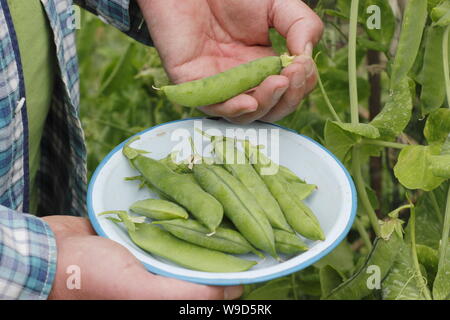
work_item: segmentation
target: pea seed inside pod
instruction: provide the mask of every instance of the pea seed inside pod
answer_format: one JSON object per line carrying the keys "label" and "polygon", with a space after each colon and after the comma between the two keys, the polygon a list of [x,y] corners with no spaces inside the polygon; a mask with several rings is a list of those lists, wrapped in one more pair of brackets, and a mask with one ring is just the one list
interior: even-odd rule
{"label": "pea seed inside pod", "polygon": [[168,99],[173,102],[188,107],[196,107],[220,103],[258,86],[263,81],[269,76],[279,74],[283,68],[289,65],[295,58],[284,55],[280,57],[272,56],[258,59],[238,66],[213,76],[202,79],[175,85],[164,86],[161,89]]}

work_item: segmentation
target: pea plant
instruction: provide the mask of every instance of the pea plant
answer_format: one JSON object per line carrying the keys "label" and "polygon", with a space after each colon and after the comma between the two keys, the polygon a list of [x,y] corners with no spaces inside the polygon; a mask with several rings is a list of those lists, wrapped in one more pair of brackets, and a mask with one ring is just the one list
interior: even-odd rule
{"label": "pea plant", "polygon": [[[340,265],[345,257],[342,247],[317,264],[321,299],[450,299],[450,252],[448,244],[450,225],[450,193],[448,181],[450,177],[450,82],[449,59],[450,1],[408,0],[398,23],[391,2],[379,0],[353,0],[349,1],[319,1],[317,10],[337,33],[328,34],[322,43],[317,61],[321,78],[319,84],[321,97],[312,97],[307,103],[310,109],[304,115],[321,108],[321,117],[309,116],[313,124],[304,122],[303,130],[312,130],[313,136],[323,142],[346,166],[352,174],[358,193],[360,209],[354,226],[358,239],[352,246],[359,242],[370,252],[361,255],[355,266]],[[371,19],[376,19],[377,11],[381,20],[379,28],[374,28]],[[260,288],[249,293],[249,297],[264,291]],[[379,184],[380,177],[390,182]],[[364,71],[370,73],[366,78],[361,78]],[[302,291],[302,283],[297,283],[298,290]],[[299,121],[300,115],[294,115],[294,121]],[[363,63],[373,63],[364,69]],[[349,95],[344,97],[337,89]],[[342,21],[348,22],[345,30]],[[367,101],[369,108],[362,106]]]}
{"label": "pea plant", "polygon": [[[352,174],[358,193],[358,213],[353,227],[346,239],[329,255],[313,265],[297,273],[267,282],[246,286],[243,299],[450,299],[450,182],[450,57],[449,52],[450,0],[316,0],[308,2],[322,18],[326,26],[323,38],[315,50],[314,58],[318,67],[319,81],[317,89],[302,102],[297,111],[279,123],[323,144],[337,156]],[[88,16],[83,16],[79,35],[82,94],[82,120],[85,125],[89,156],[89,169],[93,170],[101,159],[116,145],[133,134],[150,126],[176,119],[202,115],[193,108],[184,108],[167,100],[162,93],[151,89],[168,83],[157,53],[131,41]],[[287,52],[284,39],[272,30],[271,37],[274,48],[281,54]],[[96,54],[92,54],[92,46],[97,46]]]}

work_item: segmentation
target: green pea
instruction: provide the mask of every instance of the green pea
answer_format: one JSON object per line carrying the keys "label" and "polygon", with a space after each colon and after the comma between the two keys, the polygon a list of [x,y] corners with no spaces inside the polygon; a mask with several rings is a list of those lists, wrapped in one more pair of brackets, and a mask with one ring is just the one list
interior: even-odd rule
{"label": "green pea", "polygon": [[307,245],[296,235],[286,231],[274,229],[275,240],[275,244],[277,252],[283,253],[288,255],[292,255],[297,254],[301,252],[307,251],[308,249]]}
{"label": "green pea", "polygon": [[230,140],[224,140],[219,138],[214,140],[214,151],[219,160],[229,172],[241,182],[254,197],[262,209],[270,223],[273,227],[290,232],[293,231],[287,222],[279,205],[266,186],[263,181],[246,158],[246,155],[235,147],[234,141]]}
{"label": "green pea", "polygon": [[427,9],[427,0],[409,0],[407,3],[404,14],[403,19],[402,29],[396,54],[392,67],[391,80],[391,88],[394,88],[401,80],[405,78],[413,66],[417,56],[420,46],[424,29],[427,19],[428,14]]}
{"label": "green pea", "polygon": [[290,64],[293,58],[285,56],[279,57],[272,56],[255,60],[228,70],[210,77],[176,85],[163,86],[161,89],[169,100],[178,104],[189,107],[195,107],[209,105],[222,102],[227,100],[257,86],[269,76],[279,74],[283,68]]}
{"label": "green pea", "polygon": [[273,231],[269,222],[264,213],[253,196],[245,187],[242,183],[221,167],[212,165],[196,164],[193,169],[195,177],[204,190],[208,192],[221,202],[223,206],[225,215],[230,219],[239,231],[251,244],[257,248],[267,252],[277,258],[275,248]]}
{"label": "green pea", "polygon": [[196,219],[207,227],[213,233],[221,222],[223,215],[223,207],[214,197],[206,192],[187,174],[179,174],[174,172],[168,167],[159,161],[146,157],[141,155],[142,151],[134,149],[128,145],[140,137],[138,137],[129,141],[123,149],[123,154],[127,157],[134,168],[138,170],[145,179],[150,184],[172,200],[187,209]]}
{"label": "green pea", "polygon": [[259,151],[259,149],[251,145],[248,141],[244,141],[244,145],[246,153],[249,159],[253,159],[255,169],[267,186],[272,194],[278,202],[285,216],[287,221],[293,229],[305,237],[312,240],[324,240],[325,238],[324,234],[317,219],[310,209],[295,195],[289,187],[289,183],[284,178],[284,177],[277,174],[271,175],[263,174],[263,168],[272,165],[272,161]]}
{"label": "green pea", "polygon": [[443,53],[442,46],[445,29],[438,27],[428,27],[427,32],[426,46],[422,71],[421,70],[420,78],[422,85],[422,89],[420,99],[422,103],[423,114],[427,114],[441,107],[444,103],[446,95],[445,80],[443,61]]}
{"label": "green pea", "polygon": [[388,240],[386,240],[379,238],[375,241],[373,248],[365,262],[353,276],[334,289],[325,299],[332,300],[359,300],[369,295],[373,291],[367,285],[368,278],[373,274],[367,270],[372,266],[377,266],[380,271],[380,279],[384,279],[394,263],[395,259],[403,244],[403,240],[395,231]]}
{"label": "green pea", "polygon": [[131,205],[130,210],[136,213],[150,218],[159,220],[180,219],[178,218],[186,219],[188,218],[188,214],[186,210],[178,205],[172,202],[164,200],[156,199],[148,199],[142,200],[136,202]]}
{"label": "green pea", "polygon": [[217,228],[215,233],[211,235],[207,234],[208,230],[202,225],[196,221],[191,219],[186,220],[180,219],[173,219],[175,220],[159,221],[153,223],[162,225],[167,231],[178,238],[203,247],[227,253],[236,254],[245,254],[251,252],[261,257],[265,257],[260,253],[238,232],[231,229],[220,227]]}
{"label": "green pea", "polygon": [[179,239],[173,236],[168,232],[156,226],[146,223],[134,223],[130,217],[125,213],[118,212],[118,216],[124,223],[131,239],[137,246],[150,253],[169,260],[184,267],[194,270],[209,272],[238,272],[245,271],[256,265],[256,262],[243,259],[217,251],[198,246]]}

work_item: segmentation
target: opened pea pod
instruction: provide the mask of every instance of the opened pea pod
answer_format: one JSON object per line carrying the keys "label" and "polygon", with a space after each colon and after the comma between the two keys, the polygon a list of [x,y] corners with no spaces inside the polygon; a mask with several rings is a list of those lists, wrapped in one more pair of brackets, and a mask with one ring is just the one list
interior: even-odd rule
{"label": "opened pea pod", "polygon": [[249,90],[256,87],[264,81],[268,76],[280,74],[281,70],[291,64],[295,57],[285,55],[280,56],[273,56],[261,58],[238,66],[213,76],[176,85],[171,85],[165,86],[160,89],[170,101],[188,107],[199,107],[223,102]]}

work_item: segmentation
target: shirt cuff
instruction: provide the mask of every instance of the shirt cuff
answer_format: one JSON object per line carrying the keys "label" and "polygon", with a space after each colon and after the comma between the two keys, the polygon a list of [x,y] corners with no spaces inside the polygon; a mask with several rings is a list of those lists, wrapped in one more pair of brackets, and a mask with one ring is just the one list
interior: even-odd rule
{"label": "shirt cuff", "polygon": [[75,1],[85,8],[98,16],[107,23],[113,26],[138,41],[146,45],[152,45],[152,41],[148,31],[146,23],[140,10],[135,0],[86,0],[82,1]]}
{"label": "shirt cuff", "polygon": [[55,237],[49,226],[44,220],[27,214],[19,213],[4,207],[0,206],[0,299],[10,299],[43,300],[47,298],[51,290],[55,275],[56,269],[57,253]]}

